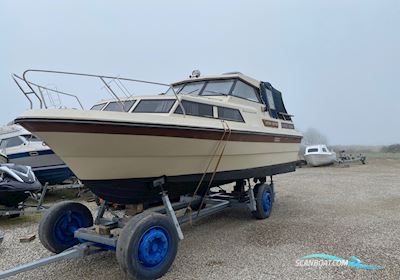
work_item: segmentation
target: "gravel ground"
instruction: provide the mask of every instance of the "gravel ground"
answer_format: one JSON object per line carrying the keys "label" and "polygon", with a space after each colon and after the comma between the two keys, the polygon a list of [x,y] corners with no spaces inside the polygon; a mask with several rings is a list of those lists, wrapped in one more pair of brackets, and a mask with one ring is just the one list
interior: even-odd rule
{"label": "gravel ground", "polygon": [[[400,279],[400,160],[374,159],[366,165],[353,165],[348,168],[331,167],[317,168],[302,168],[294,173],[275,177],[277,197],[271,217],[262,221],[253,219],[246,209],[230,209],[200,221],[192,226],[188,224],[183,227],[185,238],[180,244],[178,254],[172,267],[163,279]],[[107,252],[77,260],[68,260],[16,276],[14,279],[126,279],[120,271],[114,254]],[[26,244],[19,243],[19,237],[37,232],[37,216],[29,219],[20,218],[11,223],[6,220],[0,220],[0,228],[6,235],[4,242],[0,246],[0,270],[50,255],[41,245],[38,239]],[[324,253],[346,258],[357,255],[365,264],[385,266],[378,270],[365,270],[346,267],[296,267],[296,260],[302,256],[313,253]]]}

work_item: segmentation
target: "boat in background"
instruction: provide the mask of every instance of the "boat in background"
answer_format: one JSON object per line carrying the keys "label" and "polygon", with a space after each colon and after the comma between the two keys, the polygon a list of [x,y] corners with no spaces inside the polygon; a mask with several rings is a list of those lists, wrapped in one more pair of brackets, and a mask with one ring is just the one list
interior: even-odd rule
{"label": "boat in background", "polygon": [[0,157],[0,160],[7,160],[8,162],[26,166],[30,166],[38,179],[43,184],[47,183],[51,185],[59,184],[74,175],[67,165],[41,140],[19,125],[8,125],[0,128],[0,150],[4,157]]}
{"label": "boat in background", "polygon": [[[281,93],[269,83],[260,81],[237,72],[211,76],[202,76],[195,70],[189,78],[171,84],[163,84],[117,77],[50,71],[41,72],[75,75],[99,78],[110,91],[114,98],[96,103],[91,110],[67,109],[63,108],[48,109],[40,94],[36,94],[42,109],[27,111],[14,121],[45,141],[73,171],[82,182],[98,196],[107,201],[122,204],[134,204],[160,201],[160,188],[152,184],[159,177],[165,178],[164,188],[172,198],[190,194],[204,194],[212,187],[253,178],[257,181],[264,182],[268,176],[295,171],[298,151],[302,136],[296,130],[291,117],[284,107]],[[111,89],[105,78],[116,82],[129,81],[168,86],[164,94],[118,97]],[[27,70],[21,79],[29,85],[36,85],[26,79]]]}
{"label": "boat in background", "polygon": [[306,147],[304,157],[308,165],[315,167],[322,166],[330,165],[335,163],[337,159],[336,153],[332,150],[331,152],[326,145],[320,144],[322,145],[316,145],[308,146]]}

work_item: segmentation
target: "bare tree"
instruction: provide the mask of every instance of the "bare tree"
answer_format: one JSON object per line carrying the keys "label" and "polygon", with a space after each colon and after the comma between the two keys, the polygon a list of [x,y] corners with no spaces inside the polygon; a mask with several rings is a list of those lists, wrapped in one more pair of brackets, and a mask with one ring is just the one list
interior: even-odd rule
{"label": "bare tree", "polygon": [[309,128],[308,130],[303,133],[303,137],[302,144],[306,146],[312,145],[323,144],[328,144],[328,142],[327,137],[317,130],[318,129],[313,128]]}
{"label": "bare tree", "polygon": [[400,153],[400,144],[395,144],[391,145],[382,147],[381,151],[387,153]]}

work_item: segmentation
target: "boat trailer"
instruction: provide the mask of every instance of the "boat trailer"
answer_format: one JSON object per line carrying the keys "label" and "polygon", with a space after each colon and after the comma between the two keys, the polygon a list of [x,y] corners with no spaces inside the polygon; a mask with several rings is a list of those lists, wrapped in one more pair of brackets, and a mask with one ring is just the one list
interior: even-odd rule
{"label": "boat trailer", "polygon": [[343,164],[347,164],[355,162],[360,162],[363,164],[367,163],[366,162],[366,156],[360,153],[361,154],[355,155],[350,154],[346,153],[343,149],[343,151],[341,151],[337,160],[337,162],[339,165]]}
{"label": "boat trailer", "polygon": [[162,205],[148,209],[131,217],[119,217],[116,212],[111,212],[112,218],[103,217],[106,211],[113,211],[108,209],[107,202],[103,201],[98,208],[96,217],[93,225],[93,218],[88,208],[82,204],[75,202],[61,202],[52,206],[44,215],[39,226],[39,237],[43,245],[50,251],[57,254],[0,272],[0,280],[5,278],[63,260],[83,257],[105,251],[115,251],[119,265],[130,277],[138,279],[155,279],[164,275],[173,263],[176,255],[178,242],[184,238],[181,228],[182,224],[195,221],[222,211],[230,207],[248,208],[256,219],[264,219],[269,217],[275,196],[273,180],[268,185],[265,180],[259,180],[253,188],[248,179],[247,190],[245,190],[245,180],[237,181],[232,192],[222,190],[215,192],[210,191],[205,197],[182,196],[178,202],[171,203],[168,194],[163,188],[165,182],[163,176],[153,182],[153,186],[161,188]]}
{"label": "boat trailer", "polygon": [[38,203],[34,205],[27,204],[24,202],[19,203],[17,207],[6,207],[0,208],[0,217],[8,217],[12,218],[17,217],[24,214],[40,213],[45,211],[48,209],[43,206],[44,199],[46,194],[48,190],[48,186],[46,183],[43,187],[42,191],[38,194],[34,194],[30,193],[30,197]]}
{"label": "boat trailer", "polygon": [[87,191],[82,183],[78,179],[78,181],[65,184],[51,185],[47,183],[45,184],[40,192],[36,194],[30,192],[30,198],[37,202],[34,204],[28,204],[24,202],[19,203],[17,207],[0,207],[0,217],[8,217],[12,218],[17,217],[21,215],[30,214],[41,213],[47,210],[49,208],[42,205],[43,204],[45,197],[49,191],[55,191],[67,189],[78,189],[77,197],[81,196],[83,193]]}

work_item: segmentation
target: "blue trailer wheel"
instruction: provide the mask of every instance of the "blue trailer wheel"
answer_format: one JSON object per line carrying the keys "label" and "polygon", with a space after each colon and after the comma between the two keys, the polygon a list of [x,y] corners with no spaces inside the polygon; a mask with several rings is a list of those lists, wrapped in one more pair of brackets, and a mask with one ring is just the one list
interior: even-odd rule
{"label": "blue trailer wheel", "polygon": [[44,247],[45,247],[50,251],[54,253],[59,253],[79,243],[78,239],[74,237],[74,232],[80,228],[85,228],[93,225],[93,218],[89,209],[81,203],[66,201],[55,204],[47,210],[40,222],[39,227],[39,238]]}
{"label": "blue trailer wheel", "polygon": [[122,269],[130,277],[138,279],[155,279],[164,275],[168,270],[172,264],[176,256],[179,239],[175,228],[167,216],[157,213],[143,213],[133,217],[124,227],[118,239],[116,253],[118,261]]}
{"label": "blue trailer wheel", "polygon": [[252,212],[253,216],[257,218],[258,219],[265,219],[269,217],[272,209],[274,198],[274,191],[272,186],[267,184],[259,184],[255,186],[254,190],[256,201],[256,210]]}
{"label": "blue trailer wheel", "polygon": [[270,193],[266,191],[264,191],[262,197],[262,203],[263,209],[265,213],[269,213],[272,207],[272,197]]}
{"label": "blue trailer wheel", "polygon": [[159,227],[155,227],[146,231],[142,237],[139,244],[139,259],[143,265],[145,267],[149,268],[154,267],[158,265],[164,261],[169,249],[169,237],[167,233],[164,228]]}

